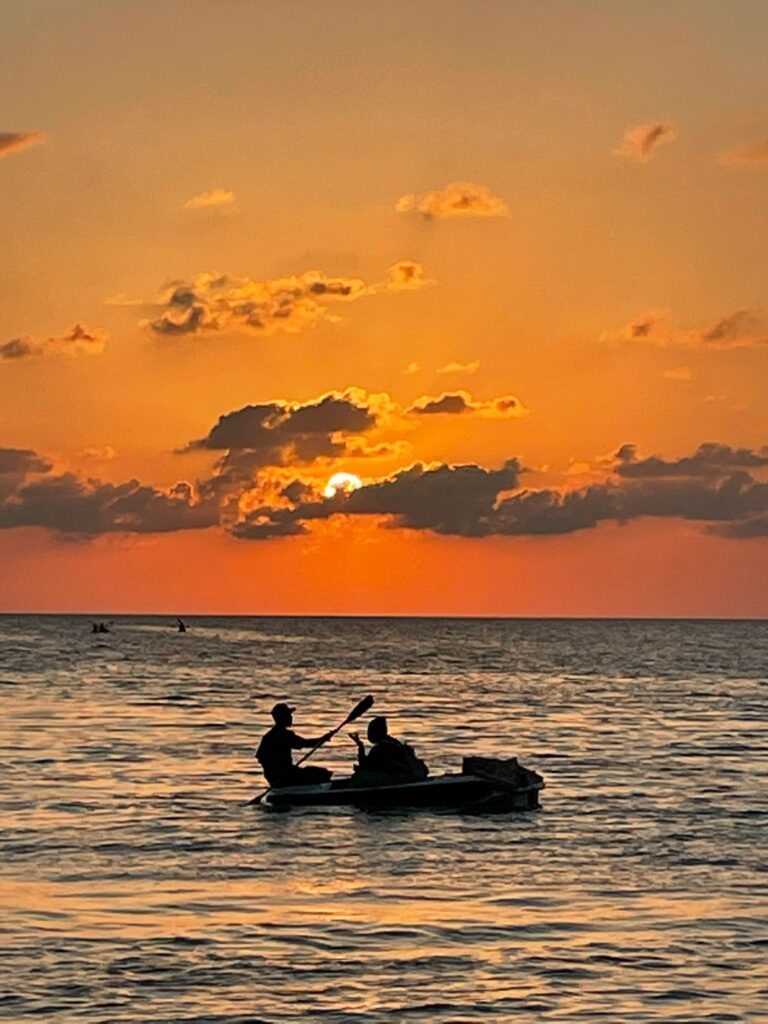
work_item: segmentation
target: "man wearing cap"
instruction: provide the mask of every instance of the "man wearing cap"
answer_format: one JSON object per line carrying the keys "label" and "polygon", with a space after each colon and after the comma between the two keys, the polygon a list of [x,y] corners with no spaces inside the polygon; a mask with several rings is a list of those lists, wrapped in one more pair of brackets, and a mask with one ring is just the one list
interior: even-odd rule
{"label": "man wearing cap", "polygon": [[327,741],[333,733],[329,732],[318,738],[303,738],[292,730],[294,708],[281,701],[274,706],[271,713],[275,724],[262,738],[255,756],[260,763],[267,781],[271,787],[313,785],[328,781],[332,774],[329,770],[315,766],[299,767],[293,765],[292,750],[315,747]]}

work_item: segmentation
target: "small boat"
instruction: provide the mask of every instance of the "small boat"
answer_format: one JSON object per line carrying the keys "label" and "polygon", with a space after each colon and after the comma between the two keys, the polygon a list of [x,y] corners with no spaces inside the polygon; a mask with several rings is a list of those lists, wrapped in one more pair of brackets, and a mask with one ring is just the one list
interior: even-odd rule
{"label": "small boat", "polygon": [[271,789],[264,799],[264,804],[272,808],[285,808],[307,806],[349,806],[359,808],[451,808],[460,810],[493,812],[526,811],[539,808],[539,794],[545,783],[539,774],[518,764],[516,758],[507,759],[468,757],[463,759],[461,774],[447,774],[412,782],[396,782],[380,785],[362,785],[353,777],[312,785]]}

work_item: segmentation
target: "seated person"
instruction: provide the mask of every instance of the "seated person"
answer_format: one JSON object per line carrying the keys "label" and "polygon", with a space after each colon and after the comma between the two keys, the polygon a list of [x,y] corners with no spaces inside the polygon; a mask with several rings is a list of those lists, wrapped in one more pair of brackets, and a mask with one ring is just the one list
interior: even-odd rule
{"label": "seated person", "polygon": [[421,781],[427,778],[428,772],[426,764],[418,758],[410,745],[399,741],[389,735],[386,718],[382,716],[372,718],[368,726],[367,736],[372,748],[367,752],[357,732],[350,734],[358,749],[358,761],[355,767],[355,781],[357,785],[383,785],[395,782],[406,782]]}
{"label": "seated person", "polygon": [[292,753],[293,749],[312,748],[325,742],[330,738],[331,732],[316,738],[304,738],[295,733],[290,727],[293,723],[293,708],[284,703],[278,703],[273,708],[271,714],[276,724],[263,736],[255,755],[261,766],[267,781],[271,787],[278,788],[282,787],[315,785],[330,780],[332,772],[327,769],[315,766],[301,767],[293,766]]}

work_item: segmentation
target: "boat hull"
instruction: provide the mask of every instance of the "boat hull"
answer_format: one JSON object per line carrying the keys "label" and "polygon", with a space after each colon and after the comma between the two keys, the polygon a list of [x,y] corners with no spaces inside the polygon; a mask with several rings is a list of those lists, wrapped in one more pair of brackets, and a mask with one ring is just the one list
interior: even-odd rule
{"label": "boat hull", "polygon": [[442,776],[417,782],[370,787],[354,786],[349,779],[319,785],[273,789],[265,798],[265,804],[274,808],[284,808],[304,806],[347,806],[359,808],[449,808],[501,812],[534,810],[539,806],[539,793],[543,786],[543,781],[517,787],[500,785],[483,778],[464,774]]}

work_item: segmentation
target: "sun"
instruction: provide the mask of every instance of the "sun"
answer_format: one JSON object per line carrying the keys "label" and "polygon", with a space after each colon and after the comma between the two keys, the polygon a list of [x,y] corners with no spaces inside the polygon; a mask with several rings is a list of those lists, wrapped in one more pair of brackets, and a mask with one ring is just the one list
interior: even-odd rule
{"label": "sun", "polygon": [[338,472],[329,479],[324,489],[324,497],[331,499],[339,492],[347,494],[362,487],[363,485],[362,480],[354,474],[343,472]]}

